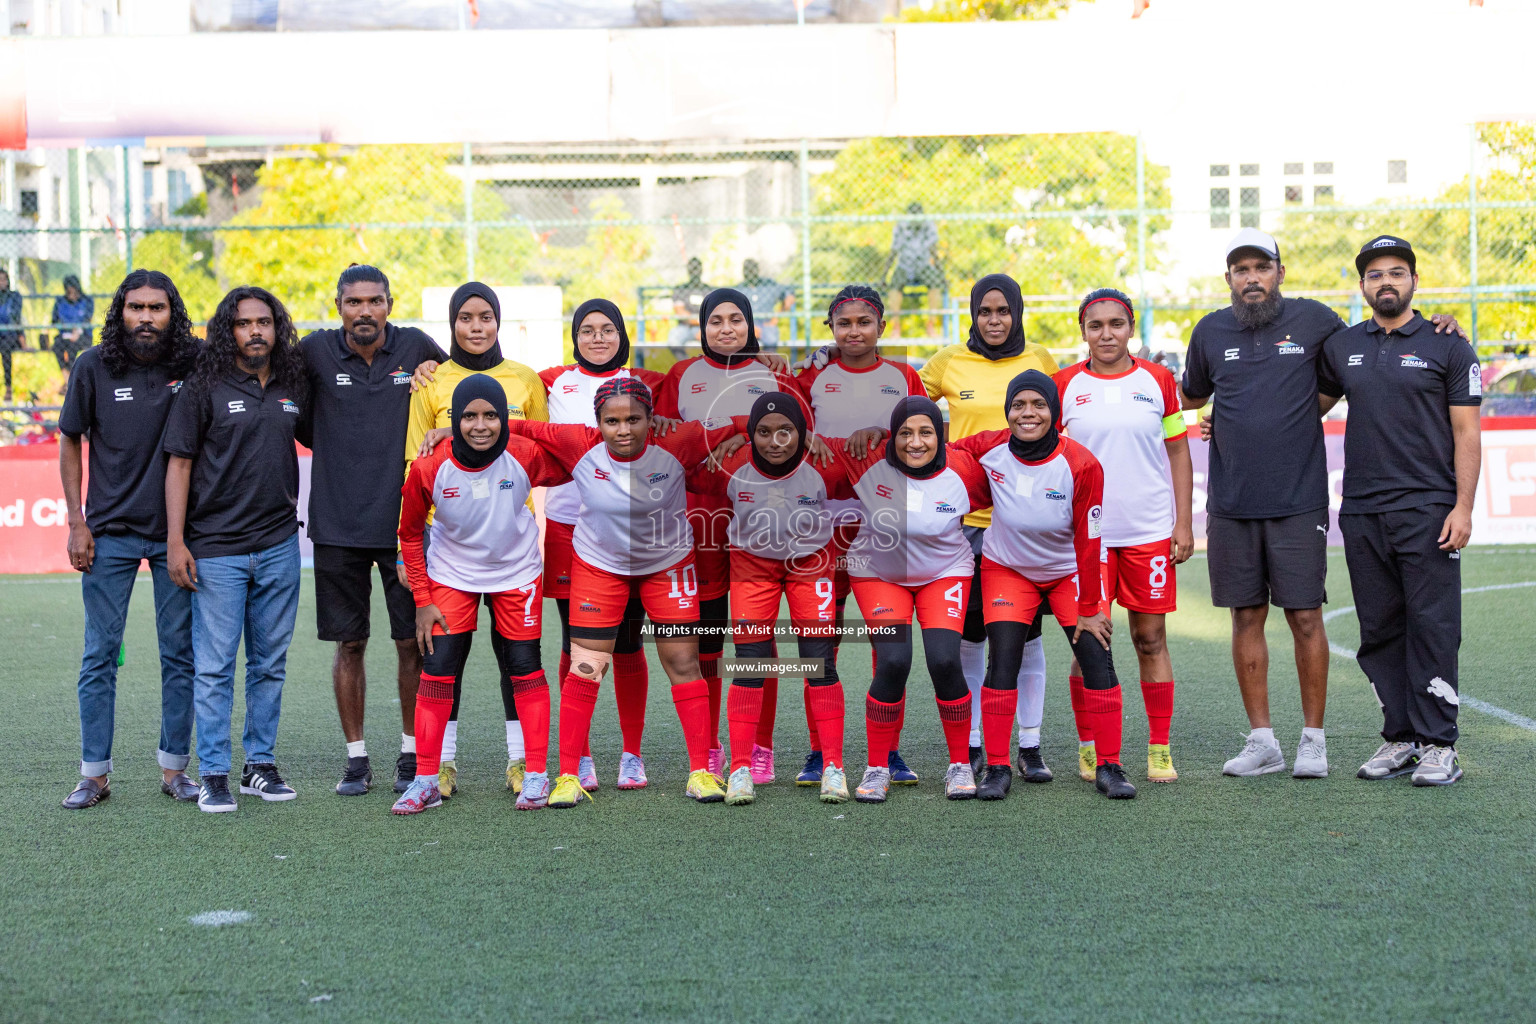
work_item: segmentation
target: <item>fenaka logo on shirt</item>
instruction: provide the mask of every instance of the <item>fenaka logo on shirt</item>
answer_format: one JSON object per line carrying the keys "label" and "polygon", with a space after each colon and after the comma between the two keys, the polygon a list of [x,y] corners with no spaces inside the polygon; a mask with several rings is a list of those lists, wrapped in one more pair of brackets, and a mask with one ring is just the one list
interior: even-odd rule
{"label": "fenaka logo on shirt", "polygon": [[1423,359],[1412,353],[1406,353],[1401,355],[1401,366],[1407,368],[1428,368],[1428,363]]}
{"label": "fenaka logo on shirt", "polygon": [[1363,365],[1363,354],[1353,354],[1348,357],[1347,365],[1351,367],[1355,367]]}
{"label": "fenaka logo on shirt", "polygon": [[1066,501],[1067,495],[1063,492],[1054,488],[1048,488],[1044,491],[1044,495],[1048,500],[1055,501]]}
{"label": "fenaka logo on shirt", "polygon": [[410,372],[404,371],[402,367],[390,374],[394,385],[409,385],[412,376]]}
{"label": "fenaka logo on shirt", "polygon": [[646,479],[648,484],[657,484],[669,478],[670,472],[655,472],[648,475]]}
{"label": "fenaka logo on shirt", "polygon": [[133,398],[133,392],[131,387],[114,388],[114,397],[116,402],[131,401]]}
{"label": "fenaka logo on shirt", "polygon": [[901,394],[901,391],[892,385],[883,385],[880,390],[880,393],[884,395],[897,396]]}
{"label": "fenaka logo on shirt", "polygon": [[760,385],[754,383],[747,386],[746,390],[748,394],[757,395],[761,395],[765,393],[763,389]]}
{"label": "fenaka logo on shirt", "polygon": [[184,382],[181,380],[174,380],[169,382],[168,382],[166,386],[171,389],[173,394],[178,394]]}
{"label": "fenaka logo on shirt", "polygon": [[1295,344],[1292,340],[1290,335],[1286,335],[1284,339],[1275,343],[1280,354],[1304,354],[1305,351],[1302,345]]}
{"label": "fenaka logo on shirt", "polygon": [[936,500],[935,512],[939,514],[953,515],[958,513],[958,509],[948,502],[941,500]]}
{"label": "fenaka logo on shirt", "polygon": [[800,494],[795,497],[798,506],[814,506],[820,504],[820,498],[806,494]]}
{"label": "fenaka logo on shirt", "polygon": [[1138,392],[1133,392],[1133,400],[1148,404],[1156,405],[1155,399],[1145,394]]}
{"label": "fenaka logo on shirt", "polygon": [[281,406],[284,412],[297,415],[300,411],[299,407],[296,403],[289,399],[281,399]]}
{"label": "fenaka logo on shirt", "polygon": [[228,402],[228,412],[232,414],[245,412],[245,404],[243,400],[232,400]]}
{"label": "fenaka logo on shirt", "polygon": [[353,384],[351,376],[345,373],[337,373],[335,376],[336,386],[349,386]]}
{"label": "fenaka logo on shirt", "polygon": [[514,490],[516,486],[515,482],[506,478],[504,478],[499,481],[498,490]]}

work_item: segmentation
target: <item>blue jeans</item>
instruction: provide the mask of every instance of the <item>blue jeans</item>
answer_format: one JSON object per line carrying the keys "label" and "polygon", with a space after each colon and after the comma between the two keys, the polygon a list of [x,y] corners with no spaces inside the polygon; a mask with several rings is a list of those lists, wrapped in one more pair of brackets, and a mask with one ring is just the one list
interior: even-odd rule
{"label": "blue jeans", "polygon": [[106,776],[112,769],[117,661],[122,644],[128,606],[141,562],[147,559],[152,574],[161,669],[161,735],[156,759],[163,769],[184,770],[188,763],[193,719],[192,595],[173,584],[167,571],[166,543],[131,534],[97,536],[91,571],[82,575],[82,594],[85,612],[84,647],[77,689],[81,724],[82,776]]}
{"label": "blue jeans", "polygon": [[243,631],[246,643],[245,720],[242,742],[246,763],[273,763],[287,653],[294,630],[300,590],[299,540],[296,533],[287,540],[269,548],[246,555],[197,558],[197,591],[192,594],[192,634],[196,670],[194,686],[199,768],[200,775],[228,775],[231,767],[230,733],[236,660]]}

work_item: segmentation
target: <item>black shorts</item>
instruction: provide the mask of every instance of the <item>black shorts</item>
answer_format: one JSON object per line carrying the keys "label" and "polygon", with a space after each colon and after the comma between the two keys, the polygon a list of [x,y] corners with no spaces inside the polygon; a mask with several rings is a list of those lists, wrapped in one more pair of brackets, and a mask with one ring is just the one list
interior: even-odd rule
{"label": "black shorts", "polygon": [[402,640],[415,638],[415,603],[409,588],[401,585],[396,574],[396,552],[394,548],[351,548],[316,544],[314,548],[314,568],[318,637],[322,641],[358,641],[370,637],[371,572],[376,565],[382,582],[392,639]]}
{"label": "black shorts", "polygon": [[1217,607],[1238,608],[1271,604],[1284,609],[1317,609],[1327,601],[1326,590],[1328,511],[1322,508],[1314,512],[1267,519],[1238,519],[1208,514],[1207,532],[1209,573],[1212,603]]}

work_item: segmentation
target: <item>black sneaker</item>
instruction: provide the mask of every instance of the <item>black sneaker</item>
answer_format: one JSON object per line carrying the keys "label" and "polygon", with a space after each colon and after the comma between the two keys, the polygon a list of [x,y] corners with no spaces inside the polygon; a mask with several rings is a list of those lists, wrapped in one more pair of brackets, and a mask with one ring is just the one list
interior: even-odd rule
{"label": "black sneaker", "polygon": [[277,802],[293,800],[297,795],[296,791],[282,779],[273,763],[248,763],[244,767],[241,779],[240,792],[246,795],[256,795],[269,802]]}
{"label": "black sneaker", "polygon": [[369,758],[365,756],[349,757],[344,775],[335,788],[338,795],[349,796],[365,795],[369,790],[372,782],[372,776]]}
{"label": "black sneaker", "polygon": [[890,772],[890,782],[894,785],[916,785],[919,781],[918,775],[908,767],[898,750],[892,749],[888,755],[888,768]]}
{"label": "black sneaker", "polygon": [[1006,797],[1011,787],[1013,772],[1008,765],[987,765],[977,785],[976,798],[983,800],[1000,800]]}
{"label": "black sneaker", "polygon": [[972,744],[968,749],[969,761],[974,777],[979,781],[984,773],[986,762],[984,747]]}
{"label": "black sneaker", "polygon": [[416,752],[402,752],[397,758],[395,774],[394,789],[395,793],[405,793],[415,779],[417,767]]}
{"label": "black sneaker", "polygon": [[1110,799],[1133,799],[1137,794],[1135,787],[1129,782],[1122,766],[1117,763],[1107,763],[1098,766],[1096,772],[1096,789]]}
{"label": "black sneaker", "polygon": [[228,786],[228,779],[226,775],[206,775],[201,776],[201,782],[198,800],[198,806],[201,811],[216,813],[221,812],[234,812],[237,808],[237,803]]}
{"label": "black sneaker", "polygon": [[1028,783],[1046,783],[1053,780],[1053,772],[1045,765],[1039,746],[1032,747],[1020,747],[1018,757],[1018,769],[1024,781]]}

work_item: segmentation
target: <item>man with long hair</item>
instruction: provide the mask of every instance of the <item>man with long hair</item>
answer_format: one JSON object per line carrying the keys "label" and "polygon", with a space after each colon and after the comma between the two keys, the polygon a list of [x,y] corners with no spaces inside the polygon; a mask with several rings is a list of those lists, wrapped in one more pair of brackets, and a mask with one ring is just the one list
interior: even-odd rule
{"label": "man with long hair", "polygon": [[[199,351],[184,303],[171,279],[159,271],[135,270],[126,277],[116,291],[102,333],[102,343],[78,357],[60,416],[60,471],[68,512],[68,553],[72,567],[81,573],[85,620],[84,647],[77,689],[81,722],[81,781],[63,802],[68,809],[91,807],[109,795],[117,668],[129,602],[140,563],[148,560],[153,580],[162,677],[161,736],[156,756],[163,773],[162,792],[182,801],[196,798],[197,788],[187,777],[192,723],[191,595],[172,584],[168,571],[163,459],[158,445],[177,394]],[[89,436],[89,485],[82,514],[82,439]]]}
{"label": "man with long hair", "polygon": [[403,729],[393,788],[404,793],[416,776],[414,706],[423,658],[417,646],[413,594],[397,575],[397,535],[405,474],[404,447],[411,405],[411,375],[422,362],[447,362],[447,355],[421,330],[387,322],[393,303],[387,276],[374,266],[352,264],[338,278],[335,304],[342,326],[309,334],[299,344],[311,391],[311,401],[301,422],[300,440],[314,451],[306,528],[313,543],[318,639],[336,643],[332,684],[347,748],[347,767],[335,790],[340,795],[366,794],[373,778],[363,734],[366,682],[364,658],[370,634],[371,572],[378,571],[397,656],[397,685]]}
{"label": "man with long hair", "polygon": [[169,570],[173,582],[191,592],[197,744],[202,787],[197,801],[203,811],[223,812],[237,809],[227,781],[231,763],[230,729],[236,659],[243,631],[246,639],[246,716],[242,742],[245,758],[239,792],[271,801],[288,801],[298,796],[276,770],[275,748],[287,654],[295,624],[300,585],[297,505],[299,476],[294,437],[309,394],[293,321],[281,303],[264,289],[244,285],[225,295],[208,324],[206,345],[167,426],[163,446],[169,457],[165,487]]}

